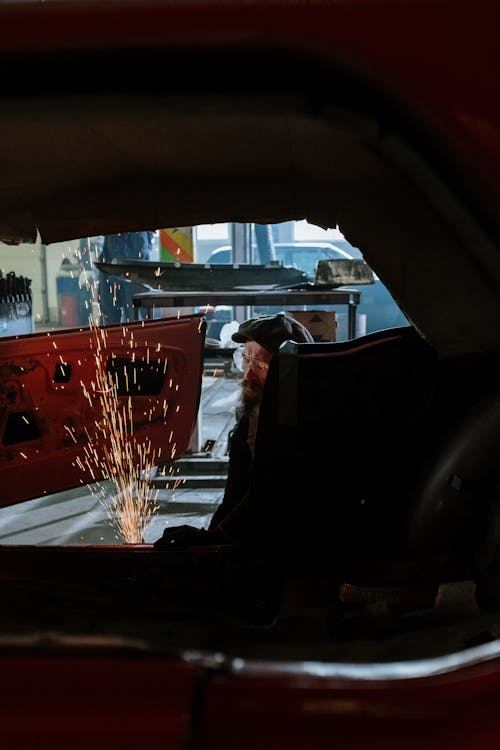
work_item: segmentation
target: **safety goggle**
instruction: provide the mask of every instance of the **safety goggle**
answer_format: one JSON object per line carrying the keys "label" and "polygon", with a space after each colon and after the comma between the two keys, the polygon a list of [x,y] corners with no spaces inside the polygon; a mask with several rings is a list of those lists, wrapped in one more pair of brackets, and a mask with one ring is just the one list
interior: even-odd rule
{"label": "safety goggle", "polygon": [[269,363],[254,357],[252,357],[245,353],[243,345],[239,347],[236,348],[233,354],[233,361],[237,369],[243,372],[247,371],[251,366],[255,371],[263,373],[268,371]]}

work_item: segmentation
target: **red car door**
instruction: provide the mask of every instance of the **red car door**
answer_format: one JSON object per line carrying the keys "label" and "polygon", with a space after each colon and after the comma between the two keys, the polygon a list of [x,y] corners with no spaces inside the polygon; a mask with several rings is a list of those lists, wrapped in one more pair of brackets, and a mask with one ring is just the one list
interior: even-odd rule
{"label": "red car door", "polygon": [[146,321],[100,328],[72,330],[0,339],[0,505],[5,506],[95,481],[119,472],[143,472],[155,465],[173,460],[187,448],[196,418],[200,395],[205,324],[201,316],[193,315],[175,319]]}

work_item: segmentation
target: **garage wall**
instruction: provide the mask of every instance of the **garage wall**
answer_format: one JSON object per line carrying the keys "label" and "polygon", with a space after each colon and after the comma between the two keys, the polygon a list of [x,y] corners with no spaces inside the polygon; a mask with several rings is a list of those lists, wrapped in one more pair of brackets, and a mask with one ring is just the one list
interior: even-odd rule
{"label": "garage wall", "polygon": [[75,253],[79,247],[79,240],[74,240],[52,244],[45,247],[47,288],[48,316],[48,322],[46,319],[44,299],[45,291],[45,274],[42,249],[40,238],[34,244],[24,243],[13,246],[0,242],[0,267],[5,274],[13,272],[18,276],[24,276],[31,279],[32,283],[33,316],[36,323],[47,323],[57,325],[59,321],[59,315],[57,299],[56,278],[59,272],[62,260],[66,257],[72,262],[76,259]]}

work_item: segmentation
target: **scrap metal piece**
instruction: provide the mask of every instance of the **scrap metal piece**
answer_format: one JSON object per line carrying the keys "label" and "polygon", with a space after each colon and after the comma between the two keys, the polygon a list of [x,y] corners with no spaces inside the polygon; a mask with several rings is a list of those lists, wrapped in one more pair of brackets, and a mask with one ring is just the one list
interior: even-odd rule
{"label": "scrap metal piece", "polygon": [[315,283],[318,285],[327,284],[331,286],[362,285],[373,284],[375,280],[373,272],[367,263],[361,259],[336,259],[328,260],[319,260],[317,264]]}
{"label": "scrap metal piece", "polygon": [[124,261],[110,263],[96,262],[96,267],[104,273],[115,275],[156,290],[170,291],[174,290],[191,291],[219,291],[268,289],[293,286],[309,279],[302,270],[291,267],[279,265],[227,264],[182,264],[163,262],[139,261]]}

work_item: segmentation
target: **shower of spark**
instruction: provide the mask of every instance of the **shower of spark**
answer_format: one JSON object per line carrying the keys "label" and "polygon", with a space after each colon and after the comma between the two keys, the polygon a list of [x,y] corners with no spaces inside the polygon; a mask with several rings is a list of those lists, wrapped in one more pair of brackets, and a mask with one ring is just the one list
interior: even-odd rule
{"label": "shower of spark", "polygon": [[[108,349],[106,329],[99,326],[89,315],[91,346],[95,353],[96,377],[88,389],[82,381],[83,391],[91,406],[99,405],[101,418],[95,421],[93,434],[87,431],[88,443],[82,456],[77,459],[77,465],[95,481],[98,472],[110,481],[113,489],[110,497],[103,496],[102,489],[99,498],[118,539],[128,544],[137,544],[143,541],[144,532],[151,517],[159,508],[157,503],[158,491],[151,486],[153,470],[159,458],[148,439],[141,443],[134,437],[132,397],[118,398],[118,382],[106,368],[108,360],[114,356]],[[134,346],[132,333],[130,347]]]}

